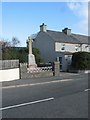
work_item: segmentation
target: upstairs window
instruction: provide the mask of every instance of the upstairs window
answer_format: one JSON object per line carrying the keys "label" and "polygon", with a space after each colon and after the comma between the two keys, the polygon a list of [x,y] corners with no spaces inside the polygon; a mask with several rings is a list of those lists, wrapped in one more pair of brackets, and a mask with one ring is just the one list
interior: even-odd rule
{"label": "upstairs window", "polygon": [[78,52],[79,47],[77,44],[75,47],[76,52],[77,50]]}
{"label": "upstairs window", "polygon": [[65,44],[63,44],[61,50],[65,50]]}
{"label": "upstairs window", "polygon": [[62,47],[61,50],[65,50],[65,47]]}

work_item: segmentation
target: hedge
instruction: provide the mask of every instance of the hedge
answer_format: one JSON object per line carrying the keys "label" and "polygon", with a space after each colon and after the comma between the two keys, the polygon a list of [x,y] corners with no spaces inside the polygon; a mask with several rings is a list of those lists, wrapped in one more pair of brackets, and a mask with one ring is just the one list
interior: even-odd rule
{"label": "hedge", "polygon": [[71,64],[72,68],[76,69],[77,70],[90,70],[90,53],[88,52],[75,52],[77,53],[73,53],[72,58],[72,63]]}

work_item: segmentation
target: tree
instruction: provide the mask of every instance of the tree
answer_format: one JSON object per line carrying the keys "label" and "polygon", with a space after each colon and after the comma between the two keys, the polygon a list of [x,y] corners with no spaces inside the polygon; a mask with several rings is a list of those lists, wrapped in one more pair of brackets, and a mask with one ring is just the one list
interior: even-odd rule
{"label": "tree", "polygon": [[17,39],[19,38],[13,37],[11,43],[13,48],[14,47],[15,47],[19,45],[20,43],[21,42]]}
{"label": "tree", "polygon": [[[4,60],[19,59],[19,60],[21,63],[28,62],[28,53],[29,55],[28,51],[29,53],[29,48],[27,47],[17,47],[20,42],[15,36],[14,38],[13,36],[12,41],[3,41],[3,45],[2,52],[3,50],[2,59]],[[36,63],[38,64],[43,61],[41,58],[40,52],[39,49],[35,48],[33,48],[33,53],[35,56]]]}
{"label": "tree", "polygon": [[11,59],[17,59],[18,52],[15,47],[21,42],[15,37],[14,38],[13,36],[12,41],[9,41],[2,39],[3,44],[2,45],[2,59],[6,60],[6,59],[10,60]]}

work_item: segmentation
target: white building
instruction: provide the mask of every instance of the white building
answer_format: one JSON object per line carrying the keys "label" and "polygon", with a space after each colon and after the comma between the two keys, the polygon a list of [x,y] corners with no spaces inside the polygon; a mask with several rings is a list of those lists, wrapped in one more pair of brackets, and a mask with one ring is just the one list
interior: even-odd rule
{"label": "white building", "polygon": [[37,34],[37,35],[33,37],[33,47],[38,48],[39,48],[40,52],[41,52],[41,56],[44,60],[46,62],[53,62],[57,60],[57,58],[60,62],[60,66],[62,71],[66,71],[71,62],[72,53],[80,51],[85,51],[90,52],[90,45],[88,45],[88,36],[76,34],[71,33],[71,29],[66,28],[61,31],[63,32],[57,31],[47,30],[47,26],[43,23],[44,24],[40,25],[40,30]]}

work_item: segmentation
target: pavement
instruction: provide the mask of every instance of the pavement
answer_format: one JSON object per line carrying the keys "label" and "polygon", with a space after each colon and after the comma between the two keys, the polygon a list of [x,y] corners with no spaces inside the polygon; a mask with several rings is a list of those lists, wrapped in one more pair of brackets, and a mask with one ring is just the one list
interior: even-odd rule
{"label": "pavement", "polygon": [[60,76],[45,77],[37,78],[23,79],[21,79],[10,81],[1,82],[1,84],[2,88],[11,87],[16,87],[26,85],[26,86],[29,85],[35,84],[39,83],[37,84],[42,83],[54,81],[53,82],[55,81],[58,82],[59,80],[63,81],[67,81],[72,80],[72,77],[78,78],[78,76],[82,75],[80,76],[84,75],[81,73],[77,74],[79,73],[74,73],[60,72]]}

